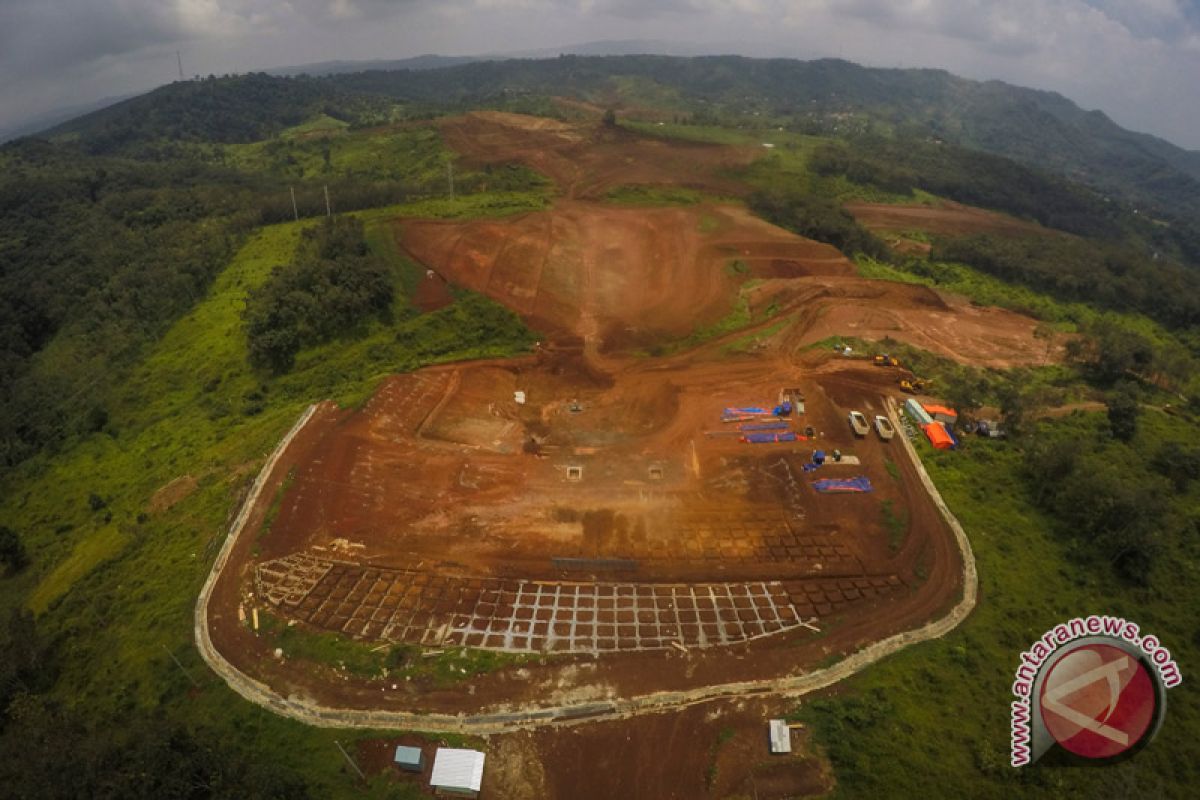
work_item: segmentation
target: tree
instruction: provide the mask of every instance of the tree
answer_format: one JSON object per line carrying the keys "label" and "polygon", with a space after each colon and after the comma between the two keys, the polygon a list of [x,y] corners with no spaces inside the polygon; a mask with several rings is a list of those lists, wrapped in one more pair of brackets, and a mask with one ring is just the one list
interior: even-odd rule
{"label": "tree", "polygon": [[1170,480],[1176,491],[1180,493],[1185,492],[1190,482],[1200,477],[1200,448],[1186,448],[1178,442],[1170,441],[1163,444],[1150,460],[1151,467],[1157,472]]}
{"label": "tree", "polygon": [[1155,346],[1139,333],[1125,329],[1118,324],[1106,319],[1093,324],[1088,330],[1089,342],[1081,347],[1077,346],[1069,350],[1069,355],[1075,355],[1086,367],[1095,381],[1103,385],[1111,385],[1132,375],[1146,375],[1151,371],[1155,360]]}
{"label": "tree", "polygon": [[22,570],[29,563],[23,543],[17,533],[5,526],[0,526],[0,565],[4,565],[6,573],[14,574]]}
{"label": "tree", "polygon": [[352,217],[337,217],[304,230],[294,264],[275,268],[267,282],[249,293],[244,313],[250,362],[255,366],[276,373],[286,372],[293,366],[295,355],[304,348],[355,331],[370,319],[387,317],[394,296],[393,277],[384,262],[370,252],[364,238],[362,222]]}
{"label": "tree", "polygon": [[1110,429],[1113,437],[1121,441],[1128,442],[1132,440],[1136,432],[1138,415],[1140,410],[1135,386],[1127,382],[1122,382],[1107,395],[1106,400]]}
{"label": "tree", "polygon": [[0,632],[0,648],[5,656],[0,661],[0,728],[9,714],[9,707],[16,697],[42,690],[54,682],[55,674],[47,645],[40,639],[32,612],[24,609],[13,609],[10,613],[7,626]]}
{"label": "tree", "polygon": [[1002,423],[1007,435],[1012,438],[1019,438],[1030,432],[1037,412],[1044,403],[1045,397],[1041,391],[1028,385],[1029,375],[1021,369],[1013,372],[1009,380],[1001,385],[997,391],[999,398]]}
{"label": "tree", "polygon": [[948,403],[956,410],[964,420],[971,417],[983,403],[983,399],[987,388],[985,381],[972,371],[965,369],[957,369],[946,378],[942,388],[942,393]]}
{"label": "tree", "polygon": [[1159,545],[1161,530],[1166,526],[1169,488],[1164,480],[1151,474],[1130,475],[1124,463],[1111,450],[1087,454],[1079,458],[1073,471],[1059,480],[1059,486],[1052,503],[1053,513],[1069,532],[1090,545],[1090,550],[1108,561],[1121,576],[1136,583],[1145,584]]}
{"label": "tree", "polygon": [[1061,489],[1063,479],[1071,474],[1083,453],[1083,446],[1079,439],[1060,437],[1039,438],[1029,449],[1029,454],[1024,463],[1024,472],[1032,491],[1034,502],[1044,508],[1053,508],[1058,493]]}
{"label": "tree", "polygon": [[616,126],[617,122],[615,111],[611,108],[605,110],[602,118],[602,122],[605,127],[611,128]]}
{"label": "tree", "polygon": [[[196,798],[244,798],[248,800],[301,800],[313,796],[303,778],[286,767],[269,763],[204,729],[193,731],[159,716],[134,715],[117,721],[94,722],[42,695],[24,695],[13,702],[11,718],[0,739],[0,784],[8,796],[39,800],[43,798]],[[69,754],[72,769],[63,769],[64,754]]]}

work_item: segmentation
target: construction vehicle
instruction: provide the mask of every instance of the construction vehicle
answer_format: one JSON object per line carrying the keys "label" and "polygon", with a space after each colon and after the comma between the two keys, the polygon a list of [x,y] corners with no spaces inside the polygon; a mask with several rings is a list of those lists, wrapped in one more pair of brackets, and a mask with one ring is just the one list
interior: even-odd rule
{"label": "construction vehicle", "polygon": [[873,362],[875,366],[886,367],[901,367],[899,360],[888,354],[874,355]]}
{"label": "construction vehicle", "polygon": [[900,388],[905,392],[912,394],[924,392],[926,388],[932,384],[933,380],[924,380],[914,377],[910,379],[901,378],[898,382]]}
{"label": "construction vehicle", "polygon": [[861,437],[867,436],[870,430],[866,417],[860,411],[851,411],[848,415],[849,424],[856,436]]}

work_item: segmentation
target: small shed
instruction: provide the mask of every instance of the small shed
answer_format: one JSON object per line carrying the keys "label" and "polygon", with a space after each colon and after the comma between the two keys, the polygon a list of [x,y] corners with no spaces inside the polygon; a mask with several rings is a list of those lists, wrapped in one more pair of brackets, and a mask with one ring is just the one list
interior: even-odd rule
{"label": "small shed", "polygon": [[395,748],[394,762],[401,770],[418,773],[423,771],[424,765],[423,751],[420,748],[408,746],[400,745]]}
{"label": "small shed", "polygon": [[477,798],[480,791],[485,758],[485,753],[472,750],[451,748],[438,748],[435,755],[430,783],[437,796]]}
{"label": "small shed", "polygon": [[782,719],[770,719],[769,725],[770,753],[775,754],[791,753],[791,731],[786,721]]}
{"label": "small shed", "polygon": [[927,413],[932,416],[933,420],[945,423],[948,425],[954,425],[957,421],[958,416],[956,411],[946,406],[925,404],[924,408]]}
{"label": "small shed", "polygon": [[933,422],[933,418],[915,398],[907,398],[904,404],[905,413],[916,421],[918,425],[923,426]]}

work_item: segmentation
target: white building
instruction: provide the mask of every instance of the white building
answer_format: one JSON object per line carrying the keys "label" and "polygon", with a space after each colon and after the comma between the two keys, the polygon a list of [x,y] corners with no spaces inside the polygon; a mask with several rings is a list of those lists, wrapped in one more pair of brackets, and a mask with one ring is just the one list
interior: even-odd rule
{"label": "white building", "polygon": [[436,795],[443,796],[477,798],[481,787],[485,756],[482,752],[464,749],[438,748],[435,755],[430,783]]}

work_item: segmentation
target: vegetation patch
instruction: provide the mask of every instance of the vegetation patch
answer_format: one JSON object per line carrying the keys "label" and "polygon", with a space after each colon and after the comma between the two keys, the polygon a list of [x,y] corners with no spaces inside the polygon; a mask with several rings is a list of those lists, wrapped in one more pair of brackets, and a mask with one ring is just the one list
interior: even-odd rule
{"label": "vegetation patch", "polygon": [[[534,337],[510,311],[476,294],[461,292],[453,305],[429,314],[399,313],[369,322],[360,339],[335,339],[299,352],[289,374],[265,377],[250,368],[241,311],[250,292],[267,281],[273,268],[294,258],[304,225],[289,222],[258,231],[219,274],[207,296],[168,330],[120,384],[104,395],[109,431],[92,434],[56,457],[27,461],[4,477],[0,511],[6,524],[19,533],[31,563],[21,574],[0,582],[0,599],[6,611],[26,604],[41,611],[36,623],[39,640],[53,643],[36,673],[55,677],[16,723],[0,721],[0,752],[17,752],[16,742],[44,741],[72,747],[77,759],[76,788],[87,784],[90,766],[111,757],[83,745],[107,741],[98,730],[120,729],[139,733],[120,757],[126,759],[158,739],[154,720],[163,714],[206,741],[218,737],[230,751],[222,758],[232,766],[252,750],[255,762],[272,764],[272,776],[236,772],[227,781],[258,780],[257,789],[230,789],[230,796],[256,797],[283,782],[275,797],[338,796],[346,787],[332,733],[289,721],[240,700],[202,661],[191,640],[195,599],[223,539],[231,510],[260,467],[262,460],[307,404],[322,397],[349,404],[366,398],[387,374],[436,361],[523,353]],[[191,469],[199,476],[196,490],[167,511],[147,517],[144,512],[156,490]],[[443,661],[421,662],[418,668],[450,677],[490,667],[491,655],[459,658],[449,652]],[[368,241],[396,217],[393,209],[362,214]],[[463,215],[475,206],[468,199],[448,209]],[[407,268],[381,250],[390,270]],[[86,500],[94,494],[104,506],[93,511]],[[394,304],[406,303],[398,278]],[[87,709],[84,718],[62,710],[68,707]],[[66,738],[66,730],[81,732],[82,741]],[[384,797],[381,787],[360,796]],[[4,776],[11,763],[0,759]]]}
{"label": "vegetation patch", "polygon": [[699,204],[705,198],[701,192],[683,187],[639,185],[624,185],[616,187],[606,193],[605,198],[608,202],[621,205],[660,207],[665,206],[685,206]]}
{"label": "vegetation patch", "polygon": [[393,298],[392,280],[386,265],[370,251],[364,238],[362,221],[352,217],[338,217],[304,230],[296,256],[290,265],[274,269],[266,284],[250,292],[244,313],[251,364],[281,374],[292,367],[297,352],[306,347],[328,340],[383,314],[390,308]]}
{"label": "vegetation patch", "polygon": [[881,512],[884,526],[888,533],[888,540],[889,550],[894,553],[898,551],[902,545],[908,530],[908,513],[902,509],[898,514],[893,506],[893,501],[885,500],[882,504]]}
{"label": "vegetation patch", "polygon": [[28,607],[36,613],[40,614],[72,588],[78,580],[101,564],[117,556],[129,542],[129,536],[110,524],[97,530],[75,544],[69,556],[44,577],[29,596]]}
{"label": "vegetation patch", "polygon": [[852,216],[836,204],[822,197],[795,190],[756,192],[747,200],[750,208],[765,219],[802,236],[833,245],[844,253],[852,255],[862,253],[875,258],[890,259],[890,253],[885,243],[858,224]]}
{"label": "vegetation patch", "polygon": [[[1181,695],[1173,696],[1166,726],[1139,758],[1108,770],[1089,772],[1052,761],[1029,770],[1014,770],[1008,764],[1010,688],[1019,653],[1053,625],[1085,613],[1108,613],[1129,618],[1162,638],[1181,665],[1200,657],[1194,622],[1200,610],[1196,596],[1184,589],[1199,578],[1196,541],[1191,532],[1200,495],[1191,481],[1185,492],[1171,491],[1166,517],[1179,512],[1192,521],[1177,525],[1158,523],[1157,556],[1136,581],[1123,578],[1103,542],[1057,518],[1052,504],[1038,503],[1038,492],[1059,492],[1059,479],[1043,485],[1028,470],[1048,467],[1036,441],[1083,442],[1105,454],[1101,459],[1118,467],[1130,492],[1154,475],[1146,461],[1170,442],[1200,436],[1198,423],[1147,411],[1130,452],[1105,442],[1103,414],[1082,414],[1041,424],[1027,443],[968,438],[959,450],[940,453],[918,440],[918,449],[929,473],[971,539],[980,576],[980,604],[959,628],[945,637],[903,651],[844,683],[837,697],[804,701],[794,716],[811,726],[832,760],[839,783],[834,797],[949,795],[980,797],[1053,796],[1069,789],[1101,793],[1138,776],[1151,776],[1161,790],[1197,779],[1195,764],[1183,756],[1193,748],[1192,732],[1200,721],[1200,706]],[[1111,486],[1097,485],[1080,498],[1083,515],[1107,507]],[[900,762],[893,758],[896,741],[924,741]]]}
{"label": "vegetation patch", "polygon": [[523,654],[514,654],[460,647],[441,648],[423,648],[419,646],[356,640],[334,633],[314,630],[299,624],[290,624],[270,612],[260,614],[260,633],[283,650],[285,658],[302,660],[320,668],[330,668],[359,677],[383,679],[394,681],[415,681],[423,687],[447,688],[464,682],[472,678],[514,665],[518,665],[546,657]]}

